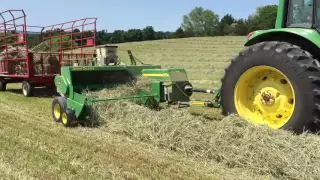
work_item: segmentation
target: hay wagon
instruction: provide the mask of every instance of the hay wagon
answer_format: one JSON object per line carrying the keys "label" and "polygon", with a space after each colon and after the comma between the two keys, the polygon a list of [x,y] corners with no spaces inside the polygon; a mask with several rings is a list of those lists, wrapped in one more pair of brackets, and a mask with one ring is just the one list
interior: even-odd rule
{"label": "hay wagon", "polygon": [[[5,91],[7,83],[22,83],[22,92],[25,97],[33,96],[34,87],[54,88],[54,77],[60,73],[62,66],[73,66],[89,64],[95,58],[95,51],[93,47],[96,43],[96,18],[87,18],[46,26],[29,26],[26,22],[26,13],[22,10],[8,10],[0,13],[0,91]],[[30,46],[34,44],[37,40],[37,45],[31,49]],[[32,33],[28,28],[35,29]]]}

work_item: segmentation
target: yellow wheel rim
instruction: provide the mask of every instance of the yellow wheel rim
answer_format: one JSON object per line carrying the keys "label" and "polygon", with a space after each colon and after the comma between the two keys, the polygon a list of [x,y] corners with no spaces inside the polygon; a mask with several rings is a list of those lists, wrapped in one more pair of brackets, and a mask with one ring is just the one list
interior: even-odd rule
{"label": "yellow wheel rim", "polygon": [[67,124],[68,118],[66,113],[63,113],[62,116],[62,122],[63,124]]}
{"label": "yellow wheel rim", "polygon": [[55,104],[54,109],[54,115],[56,119],[59,119],[61,114],[61,109],[59,104]]}
{"label": "yellow wheel rim", "polygon": [[295,95],[293,87],[291,83],[287,77],[281,72],[277,69],[269,66],[256,66],[246,71],[239,79],[235,87],[235,94],[234,98],[236,110],[241,117],[252,123],[260,125],[266,125],[270,127],[275,129],[279,129],[287,123],[291,117],[294,111],[295,105]]}

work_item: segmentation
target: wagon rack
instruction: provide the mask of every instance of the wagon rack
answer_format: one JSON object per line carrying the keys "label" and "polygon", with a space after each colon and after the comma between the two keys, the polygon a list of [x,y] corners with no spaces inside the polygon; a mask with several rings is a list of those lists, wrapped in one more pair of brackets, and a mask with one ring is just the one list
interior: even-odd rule
{"label": "wagon rack", "polygon": [[[32,96],[34,88],[39,87],[54,88],[54,76],[61,74],[61,66],[73,66],[90,64],[91,60],[95,57],[95,52],[94,48],[89,48],[96,46],[96,22],[97,18],[87,18],[46,26],[29,26],[26,22],[26,13],[22,10],[8,10],[0,13],[0,91],[5,91],[8,83],[22,83],[22,92],[25,97]],[[40,42],[36,47],[29,49],[28,37],[32,34],[27,28],[37,28],[36,32],[39,34]]]}

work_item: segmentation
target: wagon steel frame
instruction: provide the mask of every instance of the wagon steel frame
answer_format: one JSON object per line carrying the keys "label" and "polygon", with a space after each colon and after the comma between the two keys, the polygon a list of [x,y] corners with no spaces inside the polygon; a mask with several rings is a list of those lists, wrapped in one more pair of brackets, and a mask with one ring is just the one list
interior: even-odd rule
{"label": "wagon steel frame", "polygon": [[[7,83],[13,83],[22,82],[22,87],[24,96],[31,96],[34,87],[41,87],[54,88],[54,77],[60,74],[61,68],[65,64],[71,66],[75,63],[88,64],[95,56],[95,51],[85,51],[84,48],[96,46],[96,22],[97,18],[85,18],[47,26],[28,26],[24,10],[8,10],[0,13],[0,47],[2,58],[0,56],[0,90],[5,91]],[[39,31],[41,43],[47,43],[47,51],[31,51],[28,46],[28,27],[39,28]],[[43,59],[40,64],[41,73],[36,74],[34,60],[35,56],[42,57],[47,56],[51,57],[55,56],[58,60],[58,67],[54,72],[51,64],[49,72],[44,72],[44,64]],[[21,57],[15,57],[12,55],[20,53]],[[64,47],[67,42],[69,47]],[[19,73],[14,69],[20,69]],[[14,47],[12,46],[20,46],[20,48]],[[65,40],[67,36],[69,39]]]}

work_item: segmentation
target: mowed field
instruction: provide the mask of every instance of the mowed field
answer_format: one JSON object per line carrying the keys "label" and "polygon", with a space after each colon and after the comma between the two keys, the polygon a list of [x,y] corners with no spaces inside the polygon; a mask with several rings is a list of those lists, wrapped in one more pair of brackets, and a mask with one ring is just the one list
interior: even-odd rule
{"label": "mowed field", "polygon": [[232,56],[236,55],[244,48],[245,37],[218,37],[196,38],[188,38],[176,40],[171,40],[151,41],[135,43],[127,43],[119,45],[119,52],[120,60],[127,64],[130,63],[127,53],[127,50],[132,50],[135,57],[136,57],[144,63],[160,65],[164,68],[182,68],[186,69],[189,79],[194,86],[202,88],[208,88],[219,87],[221,84],[220,80],[224,74],[224,70],[230,63]]}
{"label": "mowed field", "polygon": [[[26,98],[22,97],[20,84],[13,84],[8,86],[8,91],[0,94],[0,179],[126,179],[179,179],[183,180],[208,179],[315,179],[305,176],[311,173],[315,178],[320,171],[319,161],[313,161],[319,157],[320,140],[315,136],[307,136],[309,140],[304,140],[303,137],[295,138],[288,133],[271,131],[265,128],[258,129],[252,126],[248,126],[233,120],[226,124],[215,122],[198,122],[190,116],[186,117],[193,123],[191,127],[181,121],[181,131],[173,129],[169,131],[180,133],[181,139],[176,143],[170,139],[166,142],[161,142],[161,138],[156,135],[144,141],[143,138],[148,132],[143,124],[135,127],[134,122],[122,121],[111,123],[109,128],[90,128],[86,127],[66,128],[52,120],[51,111],[52,93],[36,90],[36,97]],[[214,38],[195,38],[119,44],[119,58],[125,63],[130,62],[126,51],[130,49],[137,58],[148,64],[158,64],[165,68],[185,68],[192,83],[195,87],[208,88],[220,87],[220,80],[224,73],[224,69],[229,63],[230,59],[242,49],[245,37],[218,37]],[[221,118],[214,110],[203,112],[210,116]],[[113,113],[126,107],[112,109]],[[199,96],[199,98],[210,98],[210,96]],[[115,119],[114,115],[110,115],[110,120]],[[169,124],[172,122],[167,120],[163,121]],[[141,119],[140,123],[149,119]],[[173,122],[171,128],[176,128]],[[140,117],[136,113],[133,117]],[[121,127],[125,128],[125,131],[121,131]],[[148,117],[153,116],[149,112]],[[309,163],[315,165],[309,167]]]}

